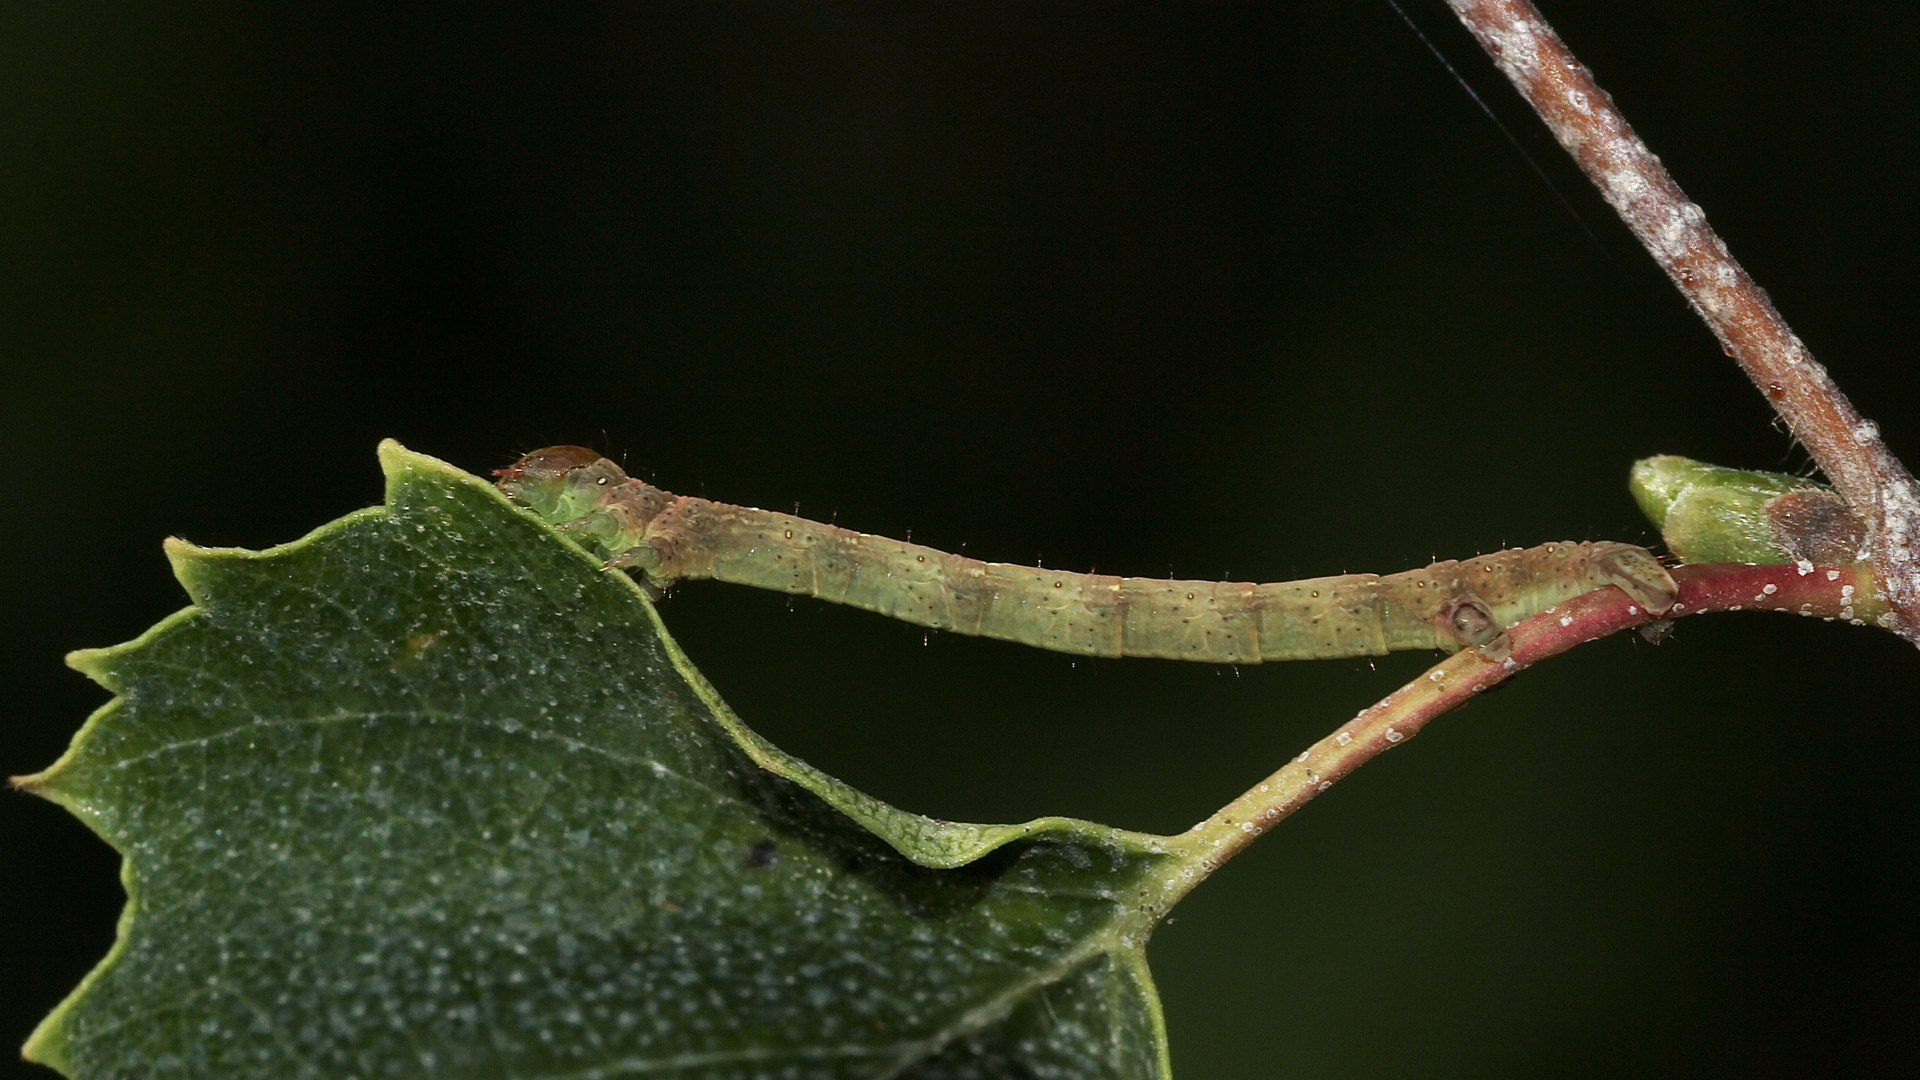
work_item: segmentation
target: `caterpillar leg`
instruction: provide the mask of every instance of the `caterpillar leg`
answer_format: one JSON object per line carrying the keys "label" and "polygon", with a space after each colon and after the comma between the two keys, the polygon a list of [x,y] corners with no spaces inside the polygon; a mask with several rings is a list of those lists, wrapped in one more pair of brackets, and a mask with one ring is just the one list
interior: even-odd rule
{"label": "caterpillar leg", "polygon": [[605,510],[596,510],[586,514],[556,523],[554,527],[568,533],[583,544],[603,553],[618,550],[617,545],[623,534],[623,524],[616,515]]}
{"label": "caterpillar leg", "polygon": [[616,510],[601,509],[557,523],[554,527],[570,534],[591,550],[607,559],[602,568],[640,571],[635,578],[641,581],[653,599],[658,599],[672,582],[660,573],[663,561],[659,551],[649,543],[644,542],[631,546],[621,546],[622,542],[630,537],[632,530]]}
{"label": "caterpillar leg", "polygon": [[1678,595],[1678,586],[1664,567],[1646,549],[1624,544],[1595,544],[1592,559],[1592,566],[1597,578],[1620,589],[1652,614],[1660,615],[1671,609]]}
{"label": "caterpillar leg", "polygon": [[1442,608],[1434,620],[1441,632],[1438,636],[1442,648],[1450,653],[1462,648],[1483,646],[1504,633],[1504,629],[1487,604],[1468,593],[1455,599]]}
{"label": "caterpillar leg", "polygon": [[[648,600],[657,603],[664,598],[667,592],[666,588],[656,584],[644,575],[637,576],[628,575],[646,596]],[[605,570],[614,570],[619,569],[610,562],[601,568]]]}
{"label": "caterpillar leg", "polygon": [[651,543],[642,543],[626,549],[613,556],[604,566],[609,569],[637,570],[641,579],[651,593],[663,594],[674,580],[663,572],[664,560],[660,551]]}
{"label": "caterpillar leg", "polygon": [[1433,618],[1437,629],[1436,644],[1450,654],[1471,647],[1484,657],[1494,661],[1505,659],[1510,652],[1511,642],[1503,626],[1488,604],[1472,594],[1465,594],[1446,604]]}

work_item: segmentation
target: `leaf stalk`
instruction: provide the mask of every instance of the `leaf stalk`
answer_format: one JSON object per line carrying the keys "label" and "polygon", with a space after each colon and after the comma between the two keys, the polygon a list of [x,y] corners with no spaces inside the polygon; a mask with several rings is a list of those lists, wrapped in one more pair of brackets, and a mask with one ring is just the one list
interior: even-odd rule
{"label": "leaf stalk", "polygon": [[1450,656],[1331,732],[1168,846],[1177,864],[1162,872],[1163,892],[1150,907],[1161,913],[1264,833],[1367,762],[1419,733],[1433,718],[1457,708],[1536,663],[1584,643],[1625,630],[1681,617],[1724,611],[1767,611],[1885,626],[1892,621],[1891,611],[1856,567],[1803,564],[1761,565],[1718,563],[1677,567],[1672,571],[1681,591],[1672,611],[1657,617],[1616,588],[1596,589],[1511,626],[1504,657],[1499,650],[1468,650]]}

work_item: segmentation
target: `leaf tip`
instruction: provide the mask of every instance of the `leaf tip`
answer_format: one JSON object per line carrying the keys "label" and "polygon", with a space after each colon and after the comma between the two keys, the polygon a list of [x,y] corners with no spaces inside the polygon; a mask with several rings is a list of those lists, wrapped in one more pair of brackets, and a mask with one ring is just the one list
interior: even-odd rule
{"label": "leaf tip", "polygon": [[64,662],[68,667],[85,675],[103,686],[107,685],[110,675],[108,665],[113,650],[105,648],[85,648],[71,651],[65,655]]}
{"label": "leaf tip", "polygon": [[49,1067],[69,1076],[73,1074],[67,1058],[65,1017],[69,1006],[64,1002],[38,1024],[19,1051],[22,1060]]}
{"label": "leaf tip", "polygon": [[77,809],[69,791],[64,788],[62,781],[68,771],[73,754],[71,750],[57,761],[38,772],[7,777],[7,785],[19,792],[48,800],[67,809],[84,820],[86,816],[81,810]]}
{"label": "leaf tip", "polygon": [[410,451],[396,439],[389,437],[381,440],[377,447],[377,455],[384,472],[390,476],[399,470],[405,468],[409,460],[419,456]]}
{"label": "leaf tip", "polygon": [[18,791],[43,798],[64,805],[65,803],[58,781],[62,763],[57,761],[54,765],[35,773],[8,777],[7,784]]}
{"label": "leaf tip", "polygon": [[425,470],[429,471],[460,472],[447,463],[430,455],[412,451],[395,439],[385,438],[378,444],[377,453],[382,469],[390,484],[408,474]]}
{"label": "leaf tip", "polygon": [[465,480],[490,489],[491,485],[438,458],[411,450],[392,438],[385,438],[378,444],[377,453],[386,483],[386,501],[389,506],[397,506],[403,501],[402,490],[415,480],[426,478]]}
{"label": "leaf tip", "polygon": [[176,568],[183,562],[191,562],[205,559],[209,549],[197,545],[178,537],[169,537],[162,541],[163,551]]}
{"label": "leaf tip", "polygon": [[212,560],[213,551],[177,537],[168,537],[162,542],[163,551],[177,580],[196,604],[203,603],[204,585],[204,572]]}

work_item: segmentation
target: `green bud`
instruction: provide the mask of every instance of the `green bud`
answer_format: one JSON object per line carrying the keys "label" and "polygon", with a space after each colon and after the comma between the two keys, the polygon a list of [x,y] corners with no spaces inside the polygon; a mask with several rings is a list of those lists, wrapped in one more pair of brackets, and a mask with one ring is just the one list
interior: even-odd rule
{"label": "green bud", "polygon": [[1634,464],[1629,486],[1643,511],[1660,529],[1669,549],[1685,562],[1783,563],[1804,560],[1828,565],[1854,562],[1862,529],[1841,498],[1830,487],[1789,474],[1732,469],[1671,455],[1648,458]]}

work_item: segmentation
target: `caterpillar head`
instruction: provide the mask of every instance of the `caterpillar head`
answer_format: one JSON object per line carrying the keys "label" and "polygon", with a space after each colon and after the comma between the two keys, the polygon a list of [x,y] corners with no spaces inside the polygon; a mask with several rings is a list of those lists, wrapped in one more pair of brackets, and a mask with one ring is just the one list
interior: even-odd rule
{"label": "caterpillar head", "polygon": [[601,504],[607,493],[628,479],[619,466],[591,450],[576,446],[556,446],[530,452],[514,464],[494,471],[499,489],[513,501],[531,509],[550,523],[556,524],[581,517]]}

